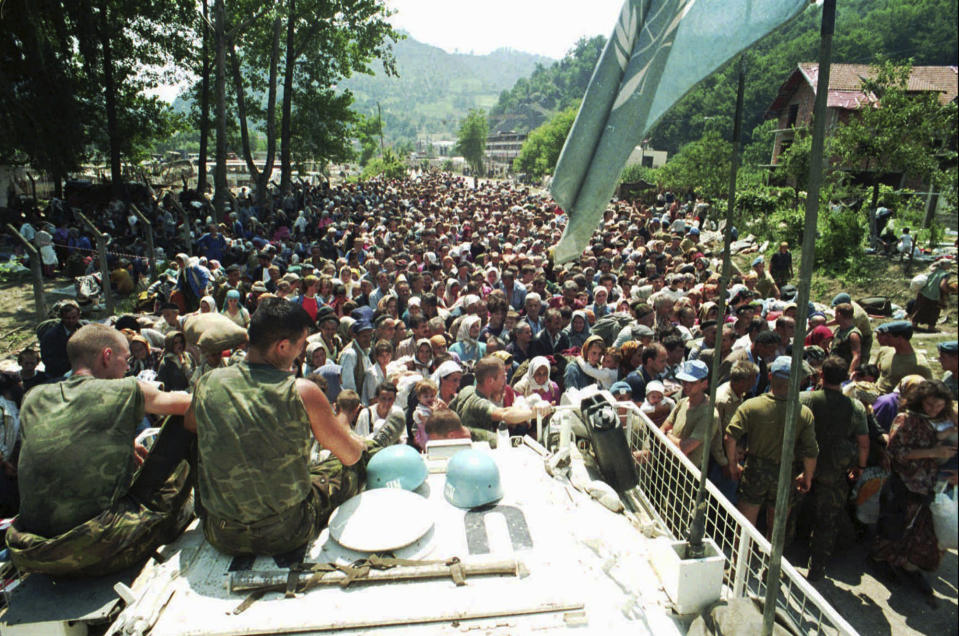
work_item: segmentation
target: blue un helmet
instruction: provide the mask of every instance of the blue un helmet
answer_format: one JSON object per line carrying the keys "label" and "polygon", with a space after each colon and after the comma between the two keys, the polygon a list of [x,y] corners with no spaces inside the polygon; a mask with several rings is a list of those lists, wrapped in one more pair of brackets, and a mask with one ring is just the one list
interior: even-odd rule
{"label": "blue un helmet", "polygon": [[403,444],[390,446],[381,450],[372,457],[367,466],[367,489],[386,488],[401,488],[407,490],[414,490],[424,483],[428,473],[426,463],[422,456],[411,446]]}
{"label": "blue un helmet", "polygon": [[499,470],[495,462],[488,454],[468,448],[454,455],[448,462],[446,483],[444,491],[445,498],[455,506],[468,509],[478,507],[499,500],[503,495]]}

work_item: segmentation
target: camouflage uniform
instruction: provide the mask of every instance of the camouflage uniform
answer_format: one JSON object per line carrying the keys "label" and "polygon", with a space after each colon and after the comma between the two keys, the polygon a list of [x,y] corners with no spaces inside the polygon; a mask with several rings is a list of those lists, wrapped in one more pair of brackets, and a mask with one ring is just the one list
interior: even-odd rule
{"label": "camouflage uniform", "polygon": [[860,402],[850,399],[837,390],[826,389],[801,393],[800,402],[812,411],[815,419],[816,437],[821,449],[812,486],[809,495],[814,517],[811,546],[811,569],[824,567],[832,554],[837,535],[848,500],[847,471],[855,460],[858,447],[855,436],[868,434],[865,411]]}
{"label": "camouflage uniform", "polygon": [[[739,495],[744,502],[755,505],[775,505],[785,423],[786,400],[767,393],[743,402],[733,416],[725,432],[736,441],[748,434],[746,461],[739,488]],[[796,459],[817,457],[819,450],[815,435],[813,413],[807,408],[802,406],[796,429]]]}
{"label": "camouflage uniform", "polygon": [[462,389],[450,403],[450,409],[456,412],[461,421],[462,425],[472,430],[474,429],[495,431],[497,425],[492,418],[492,414],[498,409],[495,404],[476,390],[476,386],[470,386]]}
{"label": "camouflage uniform", "polygon": [[309,458],[312,436],[308,414],[296,388],[294,375],[267,365],[244,362],[231,367],[215,370],[201,378],[196,387],[193,404],[198,430],[199,470],[199,491],[206,511],[204,534],[213,546],[227,554],[280,554],[297,548],[314,538],[325,525],[333,508],[359,492],[364,480],[368,452],[354,466],[344,467],[335,457],[310,469]]}
{"label": "camouflage uniform", "polygon": [[133,497],[131,483],[136,466],[133,443],[135,429],[144,416],[144,397],[134,377],[108,381],[80,375],[60,383],[35,387],[25,398],[21,414],[23,443],[19,464],[21,503],[20,516],[8,531],[6,540],[15,564],[22,571],[61,575],[97,575],[121,570],[145,558],[161,544],[173,538],[191,512],[183,507],[189,495],[188,465],[178,459],[173,464],[176,469],[159,477],[155,488],[140,487]]}

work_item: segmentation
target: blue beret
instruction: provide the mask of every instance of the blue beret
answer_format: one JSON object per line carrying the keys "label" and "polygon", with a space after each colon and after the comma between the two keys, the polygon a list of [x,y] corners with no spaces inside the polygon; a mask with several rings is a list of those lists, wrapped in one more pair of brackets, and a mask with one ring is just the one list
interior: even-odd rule
{"label": "blue beret", "polygon": [[947,342],[942,342],[937,345],[939,352],[948,354],[955,355],[959,352],[959,341],[953,341]]}
{"label": "blue beret", "polygon": [[911,322],[906,320],[898,320],[896,321],[887,322],[882,324],[876,329],[877,333],[887,333],[891,335],[899,335],[912,334],[913,326]]}
{"label": "blue beret", "polygon": [[851,296],[847,293],[839,293],[833,298],[830,305],[834,307],[843,303],[851,303]]}

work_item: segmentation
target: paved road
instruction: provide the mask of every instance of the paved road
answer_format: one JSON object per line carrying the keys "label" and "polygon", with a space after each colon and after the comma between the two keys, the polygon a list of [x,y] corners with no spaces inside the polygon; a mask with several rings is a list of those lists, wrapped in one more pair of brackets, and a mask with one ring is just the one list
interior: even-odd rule
{"label": "paved road", "polygon": [[[837,553],[825,579],[813,585],[863,636],[883,636],[918,635],[951,636],[959,634],[959,558],[955,549],[946,553],[938,572],[927,577],[935,591],[935,607],[930,606],[929,599],[914,590],[881,578],[866,561],[867,550],[864,544],[857,544],[848,549]],[[809,551],[794,546],[786,555],[797,566],[805,563]],[[804,574],[806,568],[799,568]]]}

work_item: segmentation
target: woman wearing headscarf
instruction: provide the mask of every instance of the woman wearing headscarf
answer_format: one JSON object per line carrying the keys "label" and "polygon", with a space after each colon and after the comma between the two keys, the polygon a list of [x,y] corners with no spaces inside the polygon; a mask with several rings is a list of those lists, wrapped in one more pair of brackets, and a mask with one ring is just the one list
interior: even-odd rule
{"label": "woman wearing headscarf", "polygon": [[907,580],[919,591],[931,597],[934,593],[929,583],[920,571],[935,572],[939,567],[943,553],[939,548],[930,507],[940,470],[940,462],[954,456],[957,449],[946,441],[937,427],[938,422],[949,419],[952,408],[952,395],[943,383],[936,381],[924,381],[901,399],[903,408],[894,421],[886,450],[890,457],[892,472],[884,484],[880,494],[879,535],[871,555],[875,561],[887,564],[899,578]]}
{"label": "woman wearing headscarf", "polygon": [[[319,366],[316,354],[318,349],[323,349],[323,345],[319,341],[307,342],[305,359],[302,366],[302,377],[306,377],[317,370]],[[325,355],[323,359],[325,360]]]}
{"label": "woman wearing headscarf", "polygon": [[426,338],[422,338],[416,341],[414,351],[410,363],[411,370],[421,374],[424,378],[428,378],[432,371],[433,357],[432,346],[430,340]]}
{"label": "woman wearing headscarf", "polygon": [[200,299],[199,308],[199,313],[206,313],[217,312],[216,302],[213,297],[214,296],[207,295]]}
{"label": "woman wearing headscarf", "polygon": [[545,356],[536,356],[530,362],[525,375],[514,386],[515,392],[527,398],[534,394],[553,405],[557,405],[561,394],[558,384],[550,379],[550,362]]}
{"label": "woman wearing headscarf", "polygon": [[567,364],[564,374],[564,390],[573,389],[581,389],[594,384],[599,384],[601,388],[608,389],[618,378],[618,370],[601,368],[601,360],[606,348],[605,343],[601,336],[595,335],[588,338],[582,346],[580,354]]}
{"label": "woman wearing headscarf", "polygon": [[134,332],[128,335],[131,356],[129,362],[129,369],[126,375],[135,377],[144,371],[157,371],[157,357],[151,349],[148,341],[142,336]]}
{"label": "woman wearing headscarf", "polygon": [[588,317],[584,310],[573,310],[569,325],[564,330],[568,335],[570,342],[570,347],[581,348],[589,337],[591,332]]}
{"label": "woman wearing headscarf", "polygon": [[834,336],[833,331],[824,325],[817,325],[806,337],[804,341],[804,346],[818,346],[828,352],[830,348],[830,343]]}
{"label": "woman wearing headscarf", "polygon": [[186,340],[184,334],[180,331],[171,331],[165,336],[163,354],[157,374],[157,380],[162,382],[166,391],[184,391],[188,389],[195,365],[193,358],[186,350]]}
{"label": "woman wearing headscarf", "polygon": [[240,304],[240,294],[238,290],[232,289],[227,292],[221,313],[239,326],[245,329],[249,327],[250,321],[250,314],[248,310]]}
{"label": "woman wearing headscarf", "polygon": [[481,329],[481,320],[478,316],[472,315],[467,315],[461,320],[457,334],[456,341],[448,350],[458,356],[460,362],[475,362],[485,356],[486,352],[486,345],[478,341],[479,334]]}
{"label": "woman wearing headscarf", "polygon": [[463,368],[456,362],[452,360],[447,360],[439,365],[430,378],[439,387],[438,398],[444,405],[448,406],[456,396],[459,390],[463,375]]}
{"label": "woman wearing headscarf", "polygon": [[715,302],[707,301],[700,305],[698,313],[698,321],[700,325],[709,320],[718,320],[718,306]]}
{"label": "woman wearing headscarf", "polygon": [[612,313],[612,307],[606,303],[609,295],[609,293],[605,286],[598,286],[595,290],[593,296],[593,303],[587,306],[587,309],[591,310],[597,320],[608,314]]}

